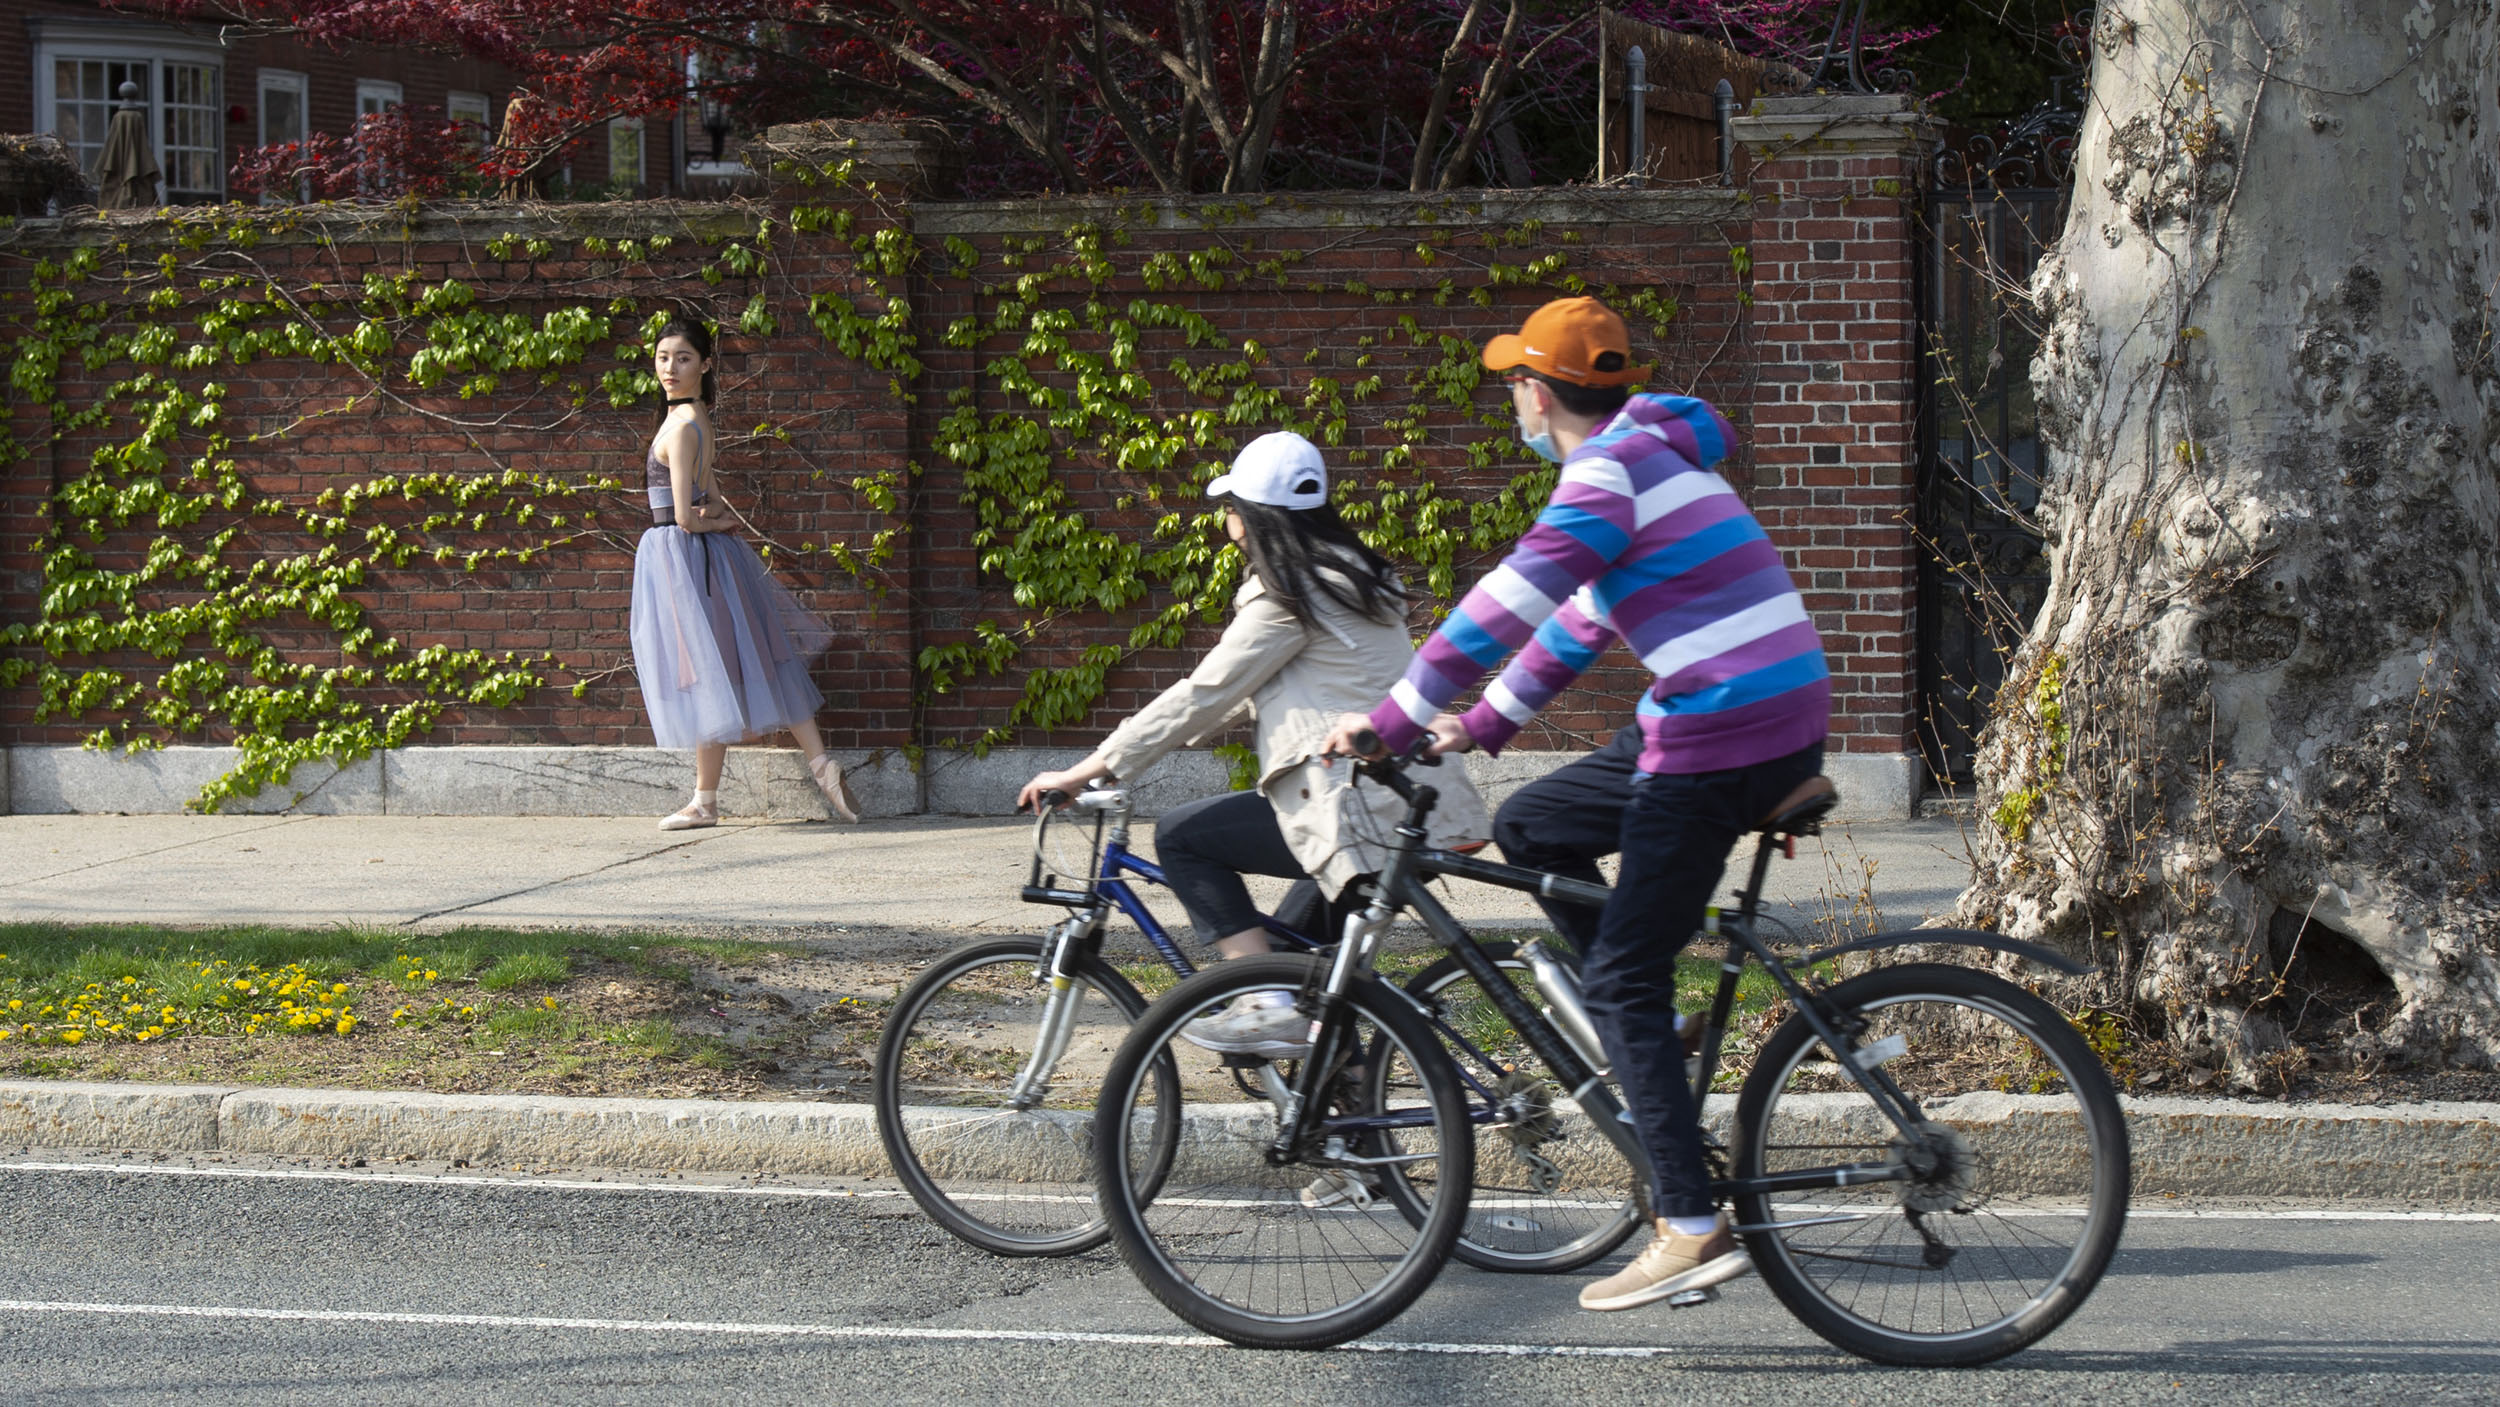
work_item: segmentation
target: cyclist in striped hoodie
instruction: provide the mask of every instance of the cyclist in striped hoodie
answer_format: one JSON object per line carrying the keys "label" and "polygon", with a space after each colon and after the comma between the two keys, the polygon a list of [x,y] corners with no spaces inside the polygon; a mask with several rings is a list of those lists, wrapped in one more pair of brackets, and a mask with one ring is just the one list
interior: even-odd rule
{"label": "cyclist in striped hoodie", "polygon": [[[1632,393],[1648,369],[1632,365],[1624,322],[1592,297],[1551,302],[1484,350],[1485,367],[1508,375],[1523,442],[1563,467],[1550,503],[1501,565],[1464,597],[1374,713],[1342,718],[1331,746],[1343,753],[1366,726],[1397,750],[1432,732],[1436,750],[1497,749],[1620,637],[1651,670],[1655,680],[1637,706],[1643,742],[1620,832],[1621,874],[1582,961],[1587,1001],[1656,1174],[1657,1238],[1624,1270],[1583,1289],[1584,1308],[1623,1310],[1736,1277],[1751,1268],[1710,1199],[1708,1173],[1675,1023],[1675,957],[1699,925],[1735,842],[1821,767],[1831,690],[1821,642],[1782,560],[1742,501],[1711,466],[1730,451],[1734,431],[1709,405],[1690,397]],[[1443,710],[1514,651],[1517,656],[1462,717]]]}

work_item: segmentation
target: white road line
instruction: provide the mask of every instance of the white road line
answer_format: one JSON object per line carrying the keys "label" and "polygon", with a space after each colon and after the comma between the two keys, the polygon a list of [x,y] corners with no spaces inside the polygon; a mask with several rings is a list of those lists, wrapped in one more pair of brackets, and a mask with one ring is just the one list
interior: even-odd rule
{"label": "white road line", "polygon": [[[659,1182],[541,1178],[527,1180],[476,1175],[403,1173],[333,1169],[263,1169],[135,1164],[22,1162],[0,1161],[0,1174],[11,1172],[215,1177],[258,1180],[301,1180],[512,1189],[548,1189],[601,1192],[655,1192],[712,1195],[890,1201],[908,1195],[899,1189]],[[2130,1206],[2128,1219],[2337,1221],[2500,1224],[2500,1212],[2378,1209],[2171,1206],[2158,1202]],[[1473,1202],[1478,1207],[1603,1208],[1602,1204],[1533,1202],[1523,1198]],[[1089,1200],[1083,1197],[1053,1197],[1048,1194],[961,1194],[954,1200]],[[2055,1209],[1996,1208],[1999,1216],[2077,1216],[2081,1212]],[[1821,1209],[1812,1204],[1788,1204],[1781,1209],[1789,1214],[1810,1214]],[[1231,1205],[1211,1199],[1202,1199],[1208,1205]],[[1830,1210],[1865,1210],[1864,1207],[1835,1207]]]}
{"label": "white road line", "polygon": [[240,1179],[338,1181],[427,1186],[446,1186],[593,1191],[642,1191],[698,1194],[876,1200],[906,1197],[900,1189],[846,1189],[803,1186],[711,1184],[539,1178],[528,1180],[473,1175],[404,1173],[315,1169],[261,1169],[152,1165],[67,1163],[0,1162],[0,1173],[23,1171],[100,1175],[107,1174],[220,1177]]}
{"label": "white road line", "polygon": [[[1206,1336],[1163,1334],[714,1321],[655,1321],[560,1317],[327,1310],[296,1310],[235,1307],[0,1300],[0,1313],[158,1317],[640,1333],[731,1335],[901,1341],[1000,1342],[1169,1347],[1226,1347],[1224,1341]],[[1641,1359],[1668,1356],[1677,1350],[1661,1346],[1602,1346],[1362,1341],[1339,1346],[1343,1351],[1471,1356],[1620,1358]]]}

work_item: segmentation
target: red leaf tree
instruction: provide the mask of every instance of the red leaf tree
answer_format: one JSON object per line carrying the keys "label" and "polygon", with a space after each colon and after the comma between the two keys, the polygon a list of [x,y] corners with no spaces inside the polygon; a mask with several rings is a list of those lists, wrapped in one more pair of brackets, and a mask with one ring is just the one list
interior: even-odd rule
{"label": "red leaf tree", "polygon": [[[122,7],[335,45],[422,46],[488,60],[512,70],[541,102],[536,118],[478,158],[487,177],[516,175],[613,116],[669,115],[705,95],[725,103],[745,129],[813,117],[936,119],[957,135],[976,191],[1153,189],[1169,192],[1248,192],[1284,186],[1438,187],[1562,180],[1586,174],[1593,146],[1594,0],[713,0],[319,0],[118,0]],[[1614,11],[1765,57],[1809,60],[1828,35],[1834,0],[1625,0]],[[1898,30],[1870,37],[1879,51],[1925,32]],[[255,158],[256,174],[281,159]]]}

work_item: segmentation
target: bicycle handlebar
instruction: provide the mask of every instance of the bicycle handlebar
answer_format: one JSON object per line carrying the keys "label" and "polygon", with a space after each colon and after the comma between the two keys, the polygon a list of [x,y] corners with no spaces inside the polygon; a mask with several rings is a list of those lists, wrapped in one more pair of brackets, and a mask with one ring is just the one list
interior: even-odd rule
{"label": "bicycle handlebar", "polygon": [[1125,805],[1129,795],[1125,788],[1111,787],[1088,790],[1072,796],[1061,789],[1047,789],[1036,796],[1036,811],[1046,813],[1064,808],[1071,808],[1080,812],[1088,812],[1115,809]]}

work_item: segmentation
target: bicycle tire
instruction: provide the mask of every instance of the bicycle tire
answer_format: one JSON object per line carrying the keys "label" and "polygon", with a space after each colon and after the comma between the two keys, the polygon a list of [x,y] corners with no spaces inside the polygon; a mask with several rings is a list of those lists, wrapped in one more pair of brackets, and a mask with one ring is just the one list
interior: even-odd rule
{"label": "bicycle tire", "polygon": [[[2079,1307],[2104,1273],[2122,1232],[2130,1186],[2128,1135],[2113,1085],[2092,1049],[2050,1004],[1997,977],[1969,968],[1918,963],[1880,969],[1840,984],[1826,998],[1855,1054],[1890,1075],[1940,1129],[1947,1155],[1925,1176],[1796,1193],[1742,1195],[1735,1203],[1756,1268],[1776,1296],[1809,1328],[1838,1347],[1874,1361],[1907,1366],[1967,1366],[2005,1356],[2041,1339]],[[1767,1040],[1739,1096],[1733,1153],[1738,1178],[1881,1157],[1899,1167],[1908,1145],[1823,1051],[1802,1017],[1792,1016]],[[2070,1119],[2086,1143],[2081,1157],[2057,1150],[2052,1122]]]}
{"label": "bicycle tire", "polygon": [[[1522,1045],[1485,998],[1464,996],[1476,990],[1474,979],[1454,957],[1442,957],[1402,985],[1428,1009],[1447,1035],[1453,1033],[1510,1069],[1450,1051],[1486,1088],[1520,1101],[1520,1111],[1492,1137],[1478,1137],[1468,1214],[1452,1253],[1465,1264],[1497,1273],[1557,1274],[1585,1267],[1615,1250],[1644,1221],[1635,1171],[1615,1147],[1592,1129],[1536,1054]],[[1386,1188],[1412,1219],[1423,1216],[1431,1194],[1393,1167],[1383,1175]],[[1511,943],[1481,945],[1496,967],[1523,979],[1523,997],[1536,1002],[1529,966]],[[1376,1080],[1385,1078],[1390,1063],[1376,1059],[1369,1068]],[[1502,1035],[1511,1039],[1498,1054],[1486,1048]],[[1550,1172],[1529,1162],[1531,1152],[1547,1160]],[[1470,1088],[1470,1106],[1484,1103],[1484,1094]],[[1499,1030],[1475,1030],[1488,1016]],[[1537,1182],[1555,1176],[1564,1180],[1540,1189]]]}
{"label": "bicycle tire", "polygon": [[[1182,983],[1139,1018],[1110,1066],[1098,1115],[1097,1193],[1123,1259],[1151,1294],[1191,1325],[1241,1346],[1264,1348],[1322,1349],[1369,1333],[1406,1309],[1442,1269],[1466,1215],[1465,1195],[1437,1198],[1417,1224],[1386,1198],[1369,1192],[1331,1204],[1304,1199],[1325,1184],[1325,1162],[1268,1163],[1265,1151],[1278,1126],[1277,1108],[1250,1083],[1272,1075],[1289,1087],[1295,1064],[1250,1059],[1246,1071],[1187,1044],[1180,1034],[1189,1021],[1246,993],[1313,990],[1325,970],[1325,958],[1273,955],[1229,961]],[[1407,1130],[1358,1132],[1344,1151],[1366,1157],[1406,1157],[1473,1165],[1473,1138],[1463,1091],[1433,1032],[1406,1000],[1368,978],[1347,992],[1356,1057],[1367,1059],[1375,1033],[1415,1074],[1414,1100],[1393,1110],[1420,1122]],[[1153,1071],[1165,1059],[1181,1066],[1183,1150],[1159,1190],[1132,1173],[1132,1160],[1152,1155],[1135,1147]],[[1330,1084],[1332,1109],[1364,1113],[1362,1079],[1344,1074]]]}
{"label": "bicycle tire", "polygon": [[[959,1239],[1005,1257],[1069,1256],[1100,1246],[1110,1234],[1092,1198],[1090,1127],[1099,1084],[1075,1080],[1064,1061],[1052,1088],[1078,1087],[1038,1109],[1015,1111],[1006,1095],[1031,1040],[1018,1047],[992,1031],[1037,1032],[1047,985],[1040,972],[1046,945],[1035,938],[1010,938],[965,944],[936,959],[903,990],[890,1012],[876,1055],[872,1097],[880,1140],[896,1177],[925,1213]],[[1107,1052],[1077,1049],[1081,1045],[1112,1045],[1147,1005],[1133,984],[1096,956],[1077,964],[1076,981],[1092,991],[1070,1051],[1096,1060]],[[1176,1126],[1162,1134],[1162,1161],[1167,1167],[1179,1133]]]}

